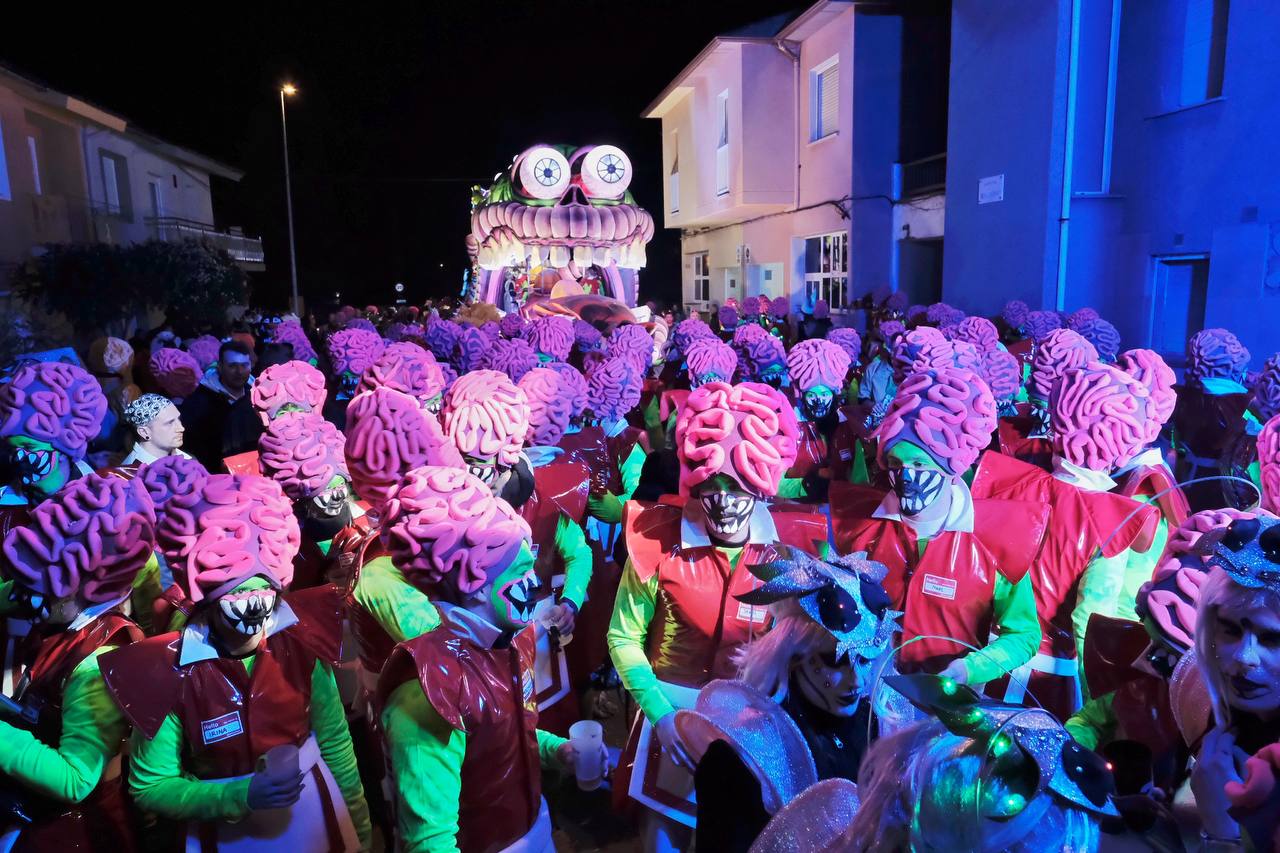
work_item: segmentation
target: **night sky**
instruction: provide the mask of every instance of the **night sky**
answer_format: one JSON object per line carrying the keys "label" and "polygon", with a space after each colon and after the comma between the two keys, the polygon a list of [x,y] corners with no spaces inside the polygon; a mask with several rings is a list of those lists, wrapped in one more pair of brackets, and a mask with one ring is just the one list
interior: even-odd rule
{"label": "night sky", "polygon": [[[7,27],[0,34],[0,59],[57,89],[89,100],[158,135],[246,171],[240,185],[214,182],[218,226],[242,225],[246,233],[264,237],[268,271],[254,278],[257,302],[284,306],[288,296],[288,266],[278,89],[288,79],[301,91],[288,105],[300,288],[315,304],[341,292],[344,303],[390,302],[394,282],[403,280],[412,299],[457,292],[464,271],[470,185],[487,182],[518,153],[535,142],[614,143],[630,153],[635,169],[632,194],[661,223],[661,125],[638,114],[714,35],[797,6],[781,0],[598,2],[468,2],[398,4],[290,3],[169,5],[162,16],[120,6],[120,14],[68,15],[55,26]],[[641,278],[642,298],[679,298],[679,235],[659,228]]]}

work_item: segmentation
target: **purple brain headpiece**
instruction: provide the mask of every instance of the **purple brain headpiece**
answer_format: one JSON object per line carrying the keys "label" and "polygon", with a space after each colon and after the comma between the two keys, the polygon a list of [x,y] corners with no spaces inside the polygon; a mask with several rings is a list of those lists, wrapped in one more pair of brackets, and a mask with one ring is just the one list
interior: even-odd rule
{"label": "purple brain headpiece", "polygon": [[1017,395],[1022,383],[1022,362],[1015,356],[1005,350],[996,349],[983,353],[979,373],[988,386],[997,402],[1011,401]]}
{"label": "purple brain headpiece", "polygon": [[295,360],[310,362],[318,359],[318,355],[301,325],[295,321],[289,321],[278,324],[273,333],[273,342],[292,345],[293,349],[293,356]]}
{"label": "purple brain headpiece", "polygon": [[[746,326],[741,339],[735,333],[735,347],[739,353],[739,363],[742,368],[743,375],[758,378],[772,365],[786,365],[786,352],[781,340],[758,326]],[[744,332],[746,328],[757,328],[761,334]]]}
{"label": "purple brain headpiece", "polygon": [[451,360],[462,330],[461,326],[455,322],[434,317],[426,325],[425,338],[428,346],[438,362],[445,363]]}
{"label": "purple brain headpiece", "polygon": [[303,361],[296,360],[275,365],[265,369],[250,389],[251,402],[265,427],[286,406],[292,406],[307,412],[319,412],[323,407],[327,394],[324,376],[318,369]]}
{"label": "purple brain headpiece", "polygon": [[718,318],[721,328],[726,330],[730,330],[736,327],[739,321],[738,312],[735,307],[726,304],[719,309],[718,314]]}
{"label": "purple brain headpiece", "polygon": [[90,604],[105,603],[127,595],[137,574],[150,558],[155,546],[155,510],[143,482],[93,474],[74,481],[52,497],[32,508],[29,523],[9,530],[2,543],[10,577],[26,589],[50,598],[64,598],[77,594]]}
{"label": "purple brain headpiece", "polygon": [[567,381],[556,370],[540,367],[529,371],[520,379],[518,386],[525,394],[528,401],[530,433],[526,443],[537,446],[552,446],[558,444],[575,413],[573,400],[566,390]]}
{"label": "purple brain headpiece", "polygon": [[[568,359],[574,345],[575,339],[573,324],[568,318],[553,315],[540,317],[531,323],[525,338],[536,353],[549,356],[556,361],[564,361]],[[513,377],[517,382],[519,377]]]}
{"label": "purple brain headpiece", "polygon": [[350,480],[345,460],[345,437],[318,413],[287,413],[272,421],[259,439],[259,459],[263,475],[273,479],[291,500],[296,502],[311,498],[325,490],[336,476]]}
{"label": "purple brain headpiece", "polygon": [[1188,360],[1187,377],[1193,380],[1202,380],[1208,378],[1226,378],[1238,380],[1243,377],[1251,354],[1232,332],[1223,328],[1213,328],[1200,331],[1189,340],[1187,352]]}
{"label": "purple brain headpiece", "polygon": [[1253,387],[1253,407],[1260,420],[1265,422],[1275,415],[1280,412],[1280,353],[1276,353],[1269,358],[1263,367]]}
{"label": "purple brain headpiece", "polygon": [[1273,514],[1280,514],[1280,414],[1269,419],[1264,425],[1257,439],[1257,453],[1260,465],[1260,476],[1263,495],[1261,508]]}
{"label": "purple brain headpiece", "polygon": [[879,429],[879,454],[882,466],[887,452],[899,441],[909,441],[929,454],[939,466],[952,475],[960,474],[969,469],[989,443],[997,424],[995,401],[990,391],[978,375],[969,371],[943,369],[910,374],[901,384]]}
{"label": "purple brain headpiece", "polygon": [[1118,330],[1108,321],[1096,316],[1079,321],[1073,328],[1094,346],[1102,360],[1110,363],[1116,360],[1121,342]]}
{"label": "purple brain headpiece", "polygon": [[887,320],[877,325],[877,330],[879,335],[882,340],[889,344],[893,344],[897,338],[906,333],[906,326],[899,320]]}
{"label": "purple brain headpiece", "polygon": [[460,330],[450,362],[460,375],[478,369],[485,354],[492,344],[487,335],[480,329],[474,326],[468,325]]}
{"label": "purple brain headpiece", "polygon": [[786,318],[790,310],[790,300],[784,296],[777,296],[769,303],[769,312],[771,317],[776,320],[781,320]]}
{"label": "purple brain headpiece", "polygon": [[616,356],[629,359],[638,364],[642,370],[648,367],[652,360],[654,349],[654,340],[642,325],[628,324],[616,327],[609,338],[607,352],[610,357]]}
{"label": "purple brain headpiece", "polygon": [[480,369],[496,371],[506,374],[513,382],[518,382],[528,371],[539,365],[539,359],[532,346],[524,340],[500,340],[492,344],[481,359],[479,365]]}
{"label": "purple brain headpiece", "polygon": [[785,473],[794,462],[797,452],[798,428],[792,407],[782,393],[768,386],[754,383],[709,383],[691,392],[679,415],[676,430],[676,445],[680,466],[680,494],[687,496],[701,483],[723,474],[732,477],[742,488],[759,497],[774,496]]}
{"label": "purple brain headpiece", "polygon": [[1091,362],[1098,360],[1098,354],[1092,345],[1079,334],[1070,330],[1058,328],[1039,341],[1031,364],[1031,396],[1043,401],[1049,400],[1054,386],[1058,380],[1066,371],[1082,367]]}
{"label": "purple brain headpiece", "polygon": [[[737,368],[738,357],[732,348],[717,338],[700,338],[691,343],[686,352],[687,369],[691,382],[696,385],[706,381],[731,381]],[[706,380],[709,375],[714,378]]]}
{"label": "purple brain headpiece", "polygon": [[913,329],[901,335],[892,343],[891,360],[896,380],[900,381],[910,372],[915,361],[926,346],[933,344],[947,344],[946,339],[941,332],[931,326],[921,326]]}
{"label": "purple brain headpiece", "polygon": [[1065,322],[1065,327],[1074,331],[1084,334],[1083,330],[1086,325],[1096,320],[1101,319],[1100,314],[1094,309],[1090,307],[1083,307],[1068,315]]}
{"label": "purple brain headpiece", "polygon": [[464,463],[457,449],[444,434],[437,419],[423,410],[415,398],[385,387],[357,395],[348,406],[345,455],[352,482],[358,494],[377,511],[384,505],[393,487],[408,470],[424,465],[463,467]]}
{"label": "purple brain headpiece", "polygon": [[699,338],[714,338],[715,336],[709,325],[697,318],[689,318],[678,323],[672,332],[669,340],[671,348],[681,355],[685,354],[690,343]]}
{"label": "purple brain headpiece", "polygon": [[171,398],[181,399],[187,397],[198,387],[203,374],[203,370],[197,360],[187,352],[173,348],[160,348],[152,354],[149,361],[149,368],[163,394]]}
{"label": "purple brain headpiece", "polygon": [[499,330],[502,337],[510,339],[523,338],[529,324],[518,312],[512,312],[503,316],[499,323]]}
{"label": "purple brain headpiece", "polygon": [[1172,415],[1178,398],[1174,387],[1176,378],[1172,370],[1158,353],[1147,349],[1132,349],[1121,354],[1116,365],[1146,387],[1148,394],[1147,426],[1149,431],[1146,443],[1155,442],[1162,428]]}
{"label": "purple brain headpiece", "polygon": [[155,507],[158,518],[163,515],[164,509],[169,499],[176,495],[184,495],[199,489],[203,483],[210,475],[201,463],[193,458],[181,455],[170,455],[140,467],[135,479],[144,485]]}
{"label": "purple brain headpiece", "polygon": [[852,361],[848,353],[840,346],[832,341],[821,339],[811,339],[800,342],[793,346],[787,357],[788,370],[792,386],[802,393],[821,386],[839,394]]}
{"label": "purple brain headpiece", "polygon": [[349,324],[347,328],[330,336],[327,343],[328,354],[336,377],[348,372],[360,377],[384,351],[385,343],[376,332],[354,327]]}
{"label": "purple brain headpiece", "polygon": [[449,391],[444,412],[445,433],[464,456],[482,460],[495,459],[499,465],[510,466],[517,462],[530,429],[530,415],[527,397],[504,373],[490,370],[478,370],[461,376]]}
{"label": "purple brain headpiece", "polygon": [[861,338],[858,332],[852,328],[838,327],[830,330],[826,335],[826,339],[840,347],[849,357],[851,366],[859,363],[861,356]]}
{"label": "purple brain headpiece", "polygon": [[742,318],[750,320],[758,317],[761,313],[761,298],[757,296],[747,296],[742,301]]}
{"label": "purple brain headpiece", "polygon": [[426,466],[409,471],[388,504],[384,539],[393,562],[415,586],[432,593],[447,591],[467,595],[481,589],[513,561],[522,543],[531,539],[529,526],[504,500],[494,497],[483,482],[463,469]]}
{"label": "purple brain headpiece", "polygon": [[196,361],[202,372],[217,363],[220,347],[220,341],[212,335],[203,335],[187,343],[187,351]]}
{"label": "purple brain headpiece", "polygon": [[957,309],[943,302],[937,302],[928,306],[925,313],[926,322],[934,326],[940,326],[945,324],[957,322],[955,316]]}
{"label": "purple brain headpiece", "polygon": [[823,299],[818,299],[815,304],[812,312],[815,319],[829,319],[830,315],[830,307],[828,302]]}
{"label": "purple brain headpiece", "polygon": [[45,442],[76,461],[84,457],[89,442],[99,434],[107,408],[107,401],[96,378],[80,367],[62,362],[42,362],[22,366],[8,382],[0,385],[0,438],[23,436]]}
{"label": "purple brain headpiece", "polygon": [[1066,370],[1056,384],[1050,402],[1050,411],[1055,450],[1072,464],[1096,471],[1109,472],[1130,459],[1144,448],[1148,441],[1148,392],[1145,385],[1118,368],[1095,361],[1086,367]]}
{"label": "purple brain headpiece", "polygon": [[[358,317],[350,320],[346,323],[345,328],[350,329],[362,330],[376,334],[377,330],[374,324],[371,320],[364,318]],[[374,306],[370,306],[365,310],[367,311]]]}
{"label": "purple brain headpiece", "polygon": [[574,344],[579,351],[584,353],[602,351],[607,347],[602,333],[593,325],[579,318],[575,318],[573,322],[574,336]]}
{"label": "purple brain headpiece", "polygon": [[999,341],[999,333],[994,323],[983,317],[969,316],[957,323],[952,334],[952,340],[965,342],[975,347],[981,355],[997,349]]}
{"label": "purple brain headpiece", "polygon": [[643,385],[642,374],[631,360],[620,358],[608,358],[593,367],[586,377],[587,385],[587,408],[595,417],[607,422],[619,421],[640,403]]}
{"label": "purple brain headpiece", "polygon": [[358,391],[369,391],[381,387],[389,388],[411,396],[424,407],[432,400],[444,393],[446,381],[441,365],[437,364],[430,352],[411,342],[404,341],[390,344],[361,377]]}
{"label": "purple brain headpiece", "polygon": [[561,391],[570,405],[570,418],[579,418],[586,409],[588,397],[588,389],[586,380],[581,371],[570,365],[564,363],[552,362],[545,367],[554,371],[561,377]]}
{"label": "purple brain headpiece", "polygon": [[1052,332],[1062,327],[1061,319],[1057,313],[1052,311],[1032,311],[1027,316],[1023,326],[1025,332],[1030,339],[1037,344],[1041,342]]}
{"label": "purple brain headpiece", "polygon": [[1010,300],[1005,305],[1001,313],[1001,317],[1009,327],[1016,330],[1022,328],[1027,321],[1030,312],[1029,308],[1025,302],[1021,300]]}

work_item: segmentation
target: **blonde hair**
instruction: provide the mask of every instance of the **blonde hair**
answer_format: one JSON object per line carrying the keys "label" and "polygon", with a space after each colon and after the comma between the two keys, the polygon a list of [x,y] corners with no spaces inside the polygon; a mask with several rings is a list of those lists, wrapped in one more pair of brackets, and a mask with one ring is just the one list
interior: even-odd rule
{"label": "blonde hair", "polygon": [[1222,608],[1237,612],[1262,606],[1274,612],[1280,612],[1280,593],[1267,587],[1253,588],[1238,584],[1223,568],[1214,566],[1201,589],[1197,610],[1195,641],[1197,662],[1210,695],[1216,721],[1221,725],[1231,725],[1231,711],[1224,688],[1225,681],[1218,664],[1214,641],[1218,631],[1218,614]]}
{"label": "blonde hair", "polygon": [[836,645],[835,640],[825,628],[803,613],[793,600],[787,599],[772,606],[775,619],[773,627],[763,636],[744,645],[735,651],[731,661],[739,670],[739,678],[778,702],[785,700],[788,693],[791,670],[797,662],[813,653],[834,652]]}

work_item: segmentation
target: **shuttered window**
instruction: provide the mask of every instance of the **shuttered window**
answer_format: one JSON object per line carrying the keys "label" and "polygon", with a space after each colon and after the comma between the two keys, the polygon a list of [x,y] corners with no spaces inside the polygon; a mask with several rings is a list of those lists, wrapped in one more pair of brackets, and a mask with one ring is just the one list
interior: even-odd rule
{"label": "shuttered window", "polygon": [[810,71],[810,97],[811,141],[815,141],[837,132],[839,123],[839,66],[837,57],[833,57]]}

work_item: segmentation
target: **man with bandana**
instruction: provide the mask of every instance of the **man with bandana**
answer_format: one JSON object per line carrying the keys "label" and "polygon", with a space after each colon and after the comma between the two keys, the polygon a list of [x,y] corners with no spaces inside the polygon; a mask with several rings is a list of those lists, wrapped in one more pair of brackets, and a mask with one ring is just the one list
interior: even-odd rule
{"label": "man with bandana", "polygon": [[539,729],[532,668],[535,642],[531,623],[539,583],[525,521],[474,476],[462,470],[427,466],[410,471],[387,508],[387,546],[396,565],[412,583],[429,596],[439,614],[440,627],[398,646],[387,661],[378,684],[378,700],[397,801],[398,850],[524,851],[543,853],[553,850],[549,812],[541,794],[540,766],[572,771],[577,755],[568,741]]}
{"label": "man with bandana", "polygon": [[779,391],[763,385],[711,383],[691,392],[676,428],[680,466],[680,495],[655,504],[628,504],[624,522],[629,559],[621,580],[608,637],[611,656],[624,684],[640,708],[621,767],[626,778],[615,781],[615,797],[629,797],[646,807],[646,849],[680,848],[695,821],[690,757],[675,727],[675,710],[692,706],[698,690],[712,679],[737,674],[731,659],[740,645],[768,629],[768,613],[731,597],[760,585],[745,567],[771,559],[778,542],[814,553],[826,548],[826,519],[806,511],[773,509],[767,504],[796,456],[797,430],[791,404]]}
{"label": "man with bandana", "polygon": [[144,394],[124,408],[124,419],[133,429],[135,440],[129,454],[121,461],[121,466],[135,466],[150,463],[169,455],[189,456],[182,449],[185,429],[178,408],[166,397],[156,394]]}
{"label": "man with bandana", "polygon": [[253,383],[252,371],[253,353],[249,346],[239,340],[228,340],[221,345],[216,365],[205,374],[198,388],[182,402],[180,410],[185,432],[184,444],[188,452],[210,470],[220,470],[224,458],[255,449],[262,427],[252,409],[248,392]]}
{"label": "man with bandana", "polygon": [[889,472],[890,492],[833,482],[831,506],[836,548],[842,554],[861,552],[889,568],[884,584],[896,610],[904,611],[899,667],[904,671],[942,672],[961,683],[984,684],[1025,664],[1035,653],[1041,638],[1031,583],[1027,572],[1041,543],[1049,509],[1040,502],[975,500],[963,478],[988,443],[996,424],[994,399],[978,375],[959,369],[939,369],[910,374],[901,384],[879,430],[880,465]]}
{"label": "man with bandana", "polygon": [[130,788],[141,809],[186,824],[187,847],[216,847],[221,850],[256,849],[268,839],[281,849],[351,851],[369,847],[369,818],[345,716],[331,669],[341,650],[342,593],[330,585],[283,596],[291,581],[300,532],[288,500],[274,482],[255,476],[211,475],[161,504],[157,539],[184,597],[189,619],[183,631],[161,635],[103,655],[101,664],[108,689],[135,729],[131,743]]}
{"label": "man with bandana", "polygon": [[888,569],[857,554],[828,563],[782,545],[778,561],[749,567],[764,586],[736,597],[752,606],[768,606],[775,623],[768,633],[741,649],[738,680],[715,680],[702,689],[694,709],[677,711],[675,724],[698,766],[695,775],[698,805],[697,849],[746,853],[770,817],[806,788],[822,779],[843,778],[856,783],[861,760],[876,730],[871,704],[877,665],[898,630],[895,612],[880,582]]}

